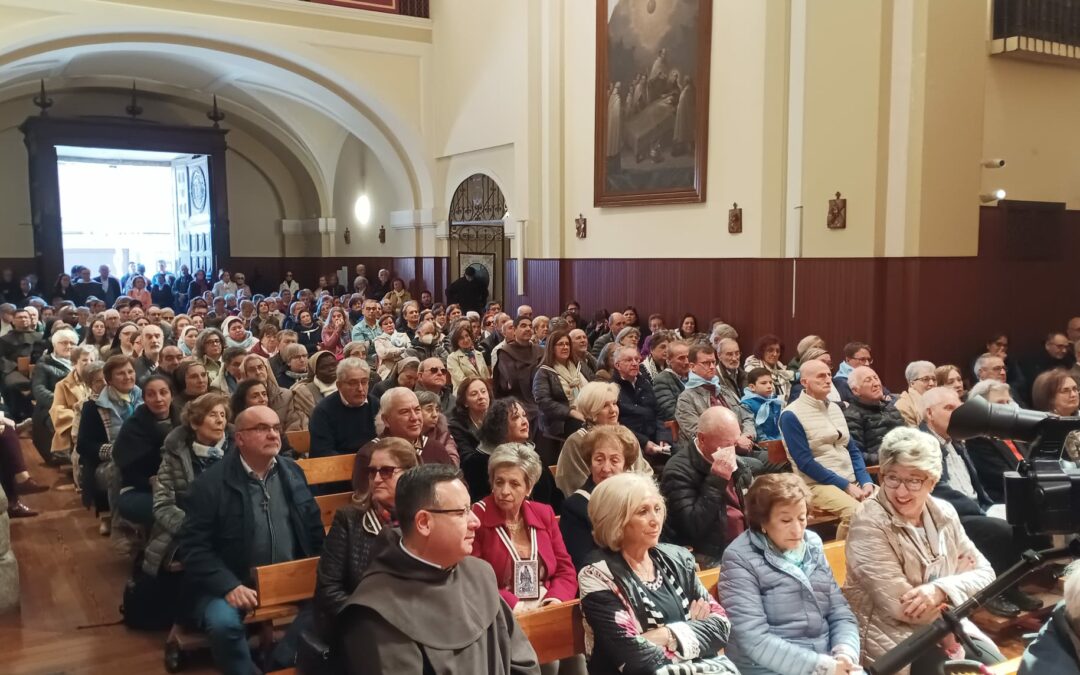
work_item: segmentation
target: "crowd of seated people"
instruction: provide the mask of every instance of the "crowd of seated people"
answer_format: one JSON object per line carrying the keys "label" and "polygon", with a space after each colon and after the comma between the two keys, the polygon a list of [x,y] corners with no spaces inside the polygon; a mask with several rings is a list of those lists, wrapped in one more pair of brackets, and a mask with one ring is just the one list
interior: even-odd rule
{"label": "crowd of seated people", "polygon": [[[976,591],[1042,539],[1015,540],[1002,515],[1002,476],[1027,456],[1026,443],[996,438],[950,439],[950,414],[969,396],[1066,416],[1080,415],[1080,318],[1051,333],[1033,357],[1013,360],[1007,335],[994,334],[966,367],[913,360],[903,371],[907,387],[897,396],[886,389],[865,342],[844,344],[834,371],[830,349],[818,335],[802,339],[789,363],[776,335],[759,336],[744,359],[735,327],[719,320],[704,326],[688,314],[670,331],[661,315],[602,310],[587,324],[576,301],[555,317],[537,315],[526,305],[508,314],[468,272],[448,288],[446,305],[383,270],[370,280],[361,264],[350,293],[332,273],[308,289],[290,273],[270,294],[254,294],[241,273],[157,269],[151,279],[135,264],[121,279],[79,267],[42,295],[34,278],[0,280],[0,479],[14,519],[37,516],[26,496],[49,489],[29,476],[18,438],[27,437],[46,465],[60,471],[69,464],[84,505],[100,516],[100,534],[120,539],[145,575],[179,575],[183,586],[175,617],[207,632],[217,666],[225,673],[253,672],[242,616],[257,605],[251,567],[320,555],[316,593],[261,668],[290,665],[308,627],[334,655],[341,672],[406,672],[410,663],[497,663],[490,672],[540,672],[514,616],[581,598],[590,672],[851,672]],[[351,503],[338,511],[325,538],[314,496],[285,431],[305,432],[310,457],[352,456]],[[847,540],[847,580],[841,593],[823,558],[821,537],[806,528],[811,514],[835,518],[837,540]],[[945,658],[1000,659],[993,642],[969,626],[976,651],[950,640],[920,658],[911,672],[933,672]],[[1014,589],[988,603],[989,611],[1010,617],[1041,606],[1040,600]],[[393,593],[404,584],[429,584],[431,606],[395,605]],[[718,602],[702,587],[693,570],[722,567]],[[782,439],[789,462],[771,461],[763,444]],[[1064,459],[1080,463],[1080,433],[1065,440]]]}

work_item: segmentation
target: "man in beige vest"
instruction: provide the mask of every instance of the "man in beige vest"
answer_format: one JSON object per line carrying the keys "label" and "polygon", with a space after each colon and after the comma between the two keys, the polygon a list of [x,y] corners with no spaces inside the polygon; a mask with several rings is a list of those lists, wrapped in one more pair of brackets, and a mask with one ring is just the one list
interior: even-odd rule
{"label": "man in beige vest", "polygon": [[843,413],[839,406],[827,399],[833,384],[828,367],[824,362],[815,360],[803,364],[800,375],[803,392],[780,416],[779,426],[796,474],[801,476],[810,488],[814,508],[840,517],[836,539],[846,539],[849,522],[861,502],[873,495],[876,488],[866,470],[862,451],[851,438]]}

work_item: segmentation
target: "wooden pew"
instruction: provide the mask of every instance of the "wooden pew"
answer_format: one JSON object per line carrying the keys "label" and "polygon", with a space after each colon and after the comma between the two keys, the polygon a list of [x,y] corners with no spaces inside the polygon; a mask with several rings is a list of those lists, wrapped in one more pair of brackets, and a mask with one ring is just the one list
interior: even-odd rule
{"label": "wooden pew", "polygon": [[29,356],[18,356],[16,361],[17,371],[25,377],[30,378],[32,374],[32,368],[30,358]]}
{"label": "wooden pew", "polygon": [[790,462],[790,460],[783,440],[772,440],[770,441],[759,441],[757,444],[766,449],[768,456],[768,461],[773,464],[784,464]]}
{"label": "wooden pew", "polygon": [[823,548],[825,557],[829,564],[837,584],[842,587],[846,580],[846,547],[844,541],[831,541],[824,544]]}
{"label": "wooden pew", "polygon": [[297,463],[304,472],[309,485],[317,485],[345,481],[351,481],[355,455],[349,454],[326,457],[303,459],[297,460]]}
{"label": "wooden pew", "polygon": [[338,509],[352,503],[353,493],[349,492],[317,496],[316,501],[319,507],[323,525],[328,531]]}
{"label": "wooden pew", "polygon": [[1022,657],[1017,657],[992,666],[988,666],[989,672],[993,675],[1014,675],[1017,673],[1020,663]]}
{"label": "wooden pew", "polygon": [[295,430],[285,432],[290,445],[294,450],[298,457],[306,458],[310,451],[310,431],[306,430]]}

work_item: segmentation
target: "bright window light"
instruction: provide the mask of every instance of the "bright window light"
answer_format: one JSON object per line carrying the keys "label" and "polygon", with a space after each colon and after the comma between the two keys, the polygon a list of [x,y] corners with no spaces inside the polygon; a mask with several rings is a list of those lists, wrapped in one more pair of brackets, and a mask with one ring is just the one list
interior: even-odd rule
{"label": "bright window light", "polygon": [[370,223],[371,215],[371,203],[369,197],[365,194],[361,194],[357,199],[354,206],[354,214],[358,222],[361,226],[365,226]]}

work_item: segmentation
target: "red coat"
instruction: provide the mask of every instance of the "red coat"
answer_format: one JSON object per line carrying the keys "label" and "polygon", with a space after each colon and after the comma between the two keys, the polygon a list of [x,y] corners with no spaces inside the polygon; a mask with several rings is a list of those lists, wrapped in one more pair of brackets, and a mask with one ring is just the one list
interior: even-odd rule
{"label": "red coat", "polygon": [[[553,509],[546,504],[525,500],[521,508],[525,524],[536,529],[538,556],[546,570],[547,576],[543,583],[547,591],[545,598],[554,598],[564,602],[576,598],[578,593],[577,577],[573,562],[565,546]],[[499,593],[513,609],[519,599],[502,584],[502,580],[509,577],[513,559],[496,531],[497,527],[505,524],[505,517],[495,504],[492,495],[488,496],[473,505],[473,510],[480,520],[480,527],[476,530],[472,553],[492,565],[500,584]]]}

